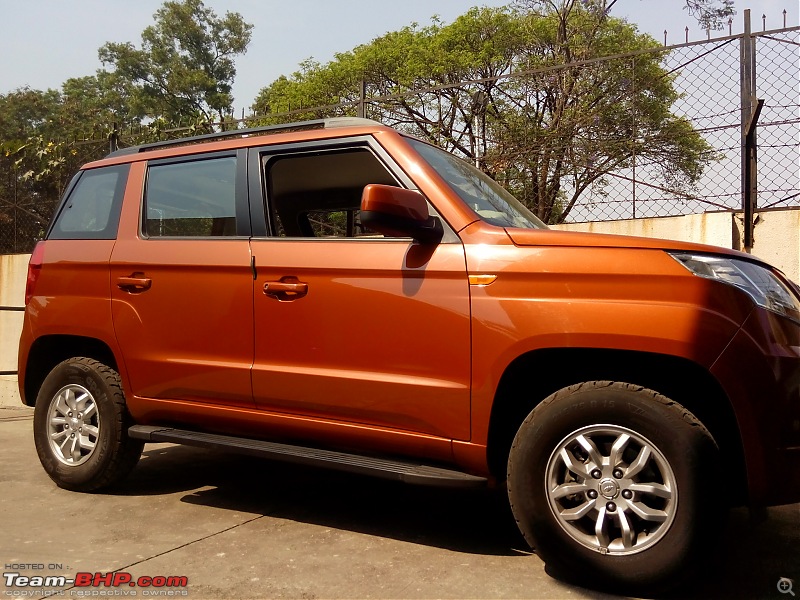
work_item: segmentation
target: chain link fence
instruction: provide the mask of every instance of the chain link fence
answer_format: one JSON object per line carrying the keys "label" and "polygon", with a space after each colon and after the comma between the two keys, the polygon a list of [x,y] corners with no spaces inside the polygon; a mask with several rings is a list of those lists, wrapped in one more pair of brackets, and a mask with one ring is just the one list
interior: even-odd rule
{"label": "chain link fence", "polygon": [[[743,34],[570,65],[498,79],[490,93],[512,98],[515,108],[523,107],[524,118],[545,120],[543,126],[528,129],[510,155],[501,136],[492,136],[493,131],[463,119],[457,140],[432,138],[449,149],[475,158],[476,162],[550,222],[577,222],[671,216],[720,210],[741,210],[744,193],[742,159],[745,129],[755,107],[752,98],[743,98]],[[800,27],[753,33],[755,95],[765,103],[757,123],[757,205],[758,209],[800,206]],[[598,89],[606,98],[596,103],[605,111],[622,113],[610,119],[589,106],[583,119],[576,117],[559,130],[547,131],[547,118],[552,122],[553,108],[537,106],[525,113],[524,107],[543,101],[537,94],[567,80]],[[637,108],[637,103],[647,103],[655,87],[653,77],[668,80],[676,94],[670,110],[677,120],[690,124],[697,137],[688,146],[666,140],[664,122],[658,123],[647,106]],[[420,135],[418,124],[409,127],[408,109],[397,109],[406,99],[391,98],[369,104],[367,114]],[[568,168],[550,163],[543,174],[531,173],[548,153],[569,164]],[[426,106],[442,107],[441,90],[427,90]],[[485,93],[486,81],[463,85],[473,98]],[[675,152],[694,153],[695,164],[683,164]],[[547,213],[542,200],[551,200],[554,211]],[[652,62],[659,62],[661,73],[652,73]],[[648,90],[636,90],[636,84],[646,84]],[[473,139],[464,152],[464,139]],[[445,120],[436,115],[428,123]],[[508,169],[509,163],[517,163],[517,169]],[[541,183],[550,177],[549,188]],[[445,101],[443,114],[451,108]],[[589,88],[580,92],[592,96]],[[549,192],[554,198],[541,198]]]}
{"label": "chain link fence", "polygon": [[[765,100],[757,125],[757,208],[776,208],[800,206],[800,30],[796,27],[750,34],[755,46],[750,59],[742,49],[746,34],[663,47],[554,67],[530,68],[532,62],[514,65],[514,72],[463,82],[438,84],[390,95],[366,82],[338,104],[250,117],[237,122],[242,126],[340,116],[366,116],[433,141],[470,161],[503,184],[540,216],[551,222],[576,222],[670,216],[742,208],[745,198],[743,152],[746,129],[754,111],[754,97]],[[6,168],[7,185],[0,199],[0,253],[26,252],[41,238],[58,200],[54,194],[32,192],[13,196],[21,174]],[[107,138],[65,144],[75,164],[102,157],[108,150]],[[173,138],[197,133],[194,127],[183,127],[149,134],[149,138]],[[748,59],[754,72],[755,96],[746,96],[743,84]],[[144,136],[134,131],[121,134],[122,146],[139,142]]]}
{"label": "chain link fence", "polygon": [[758,208],[788,207],[800,205],[800,106],[800,30],[793,29],[755,35],[757,62],[757,95],[766,101],[759,120],[758,137]]}
{"label": "chain link fence", "polygon": [[[653,184],[660,179],[648,164],[641,165],[634,176],[632,168],[613,172],[615,202],[597,203],[590,194],[571,216],[571,220],[576,221],[663,216],[742,208],[742,156],[743,130],[753,107],[741,97],[741,35],[732,38],[670,47],[662,62],[666,69],[677,75],[674,85],[682,96],[672,106],[673,113],[685,116],[713,149],[715,156],[705,167],[702,175],[687,193]],[[762,209],[800,205],[800,76],[800,32],[795,28],[754,34],[756,54],[755,66],[756,96],[765,101],[757,126],[757,206]]]}

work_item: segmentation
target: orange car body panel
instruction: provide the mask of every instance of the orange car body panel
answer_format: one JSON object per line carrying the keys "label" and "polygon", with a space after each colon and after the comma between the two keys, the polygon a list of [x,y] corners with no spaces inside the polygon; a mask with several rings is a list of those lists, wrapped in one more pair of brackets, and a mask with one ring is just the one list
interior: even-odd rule
{"label": "orange car body panel", "polygon": [[463,233],[470,274],[494,274],[498,278],[487,286],[472,286],[473,344],[473,442],[484,445],[487,441],[489,417],[496,390],[503,372],[514,359],[533,350],[552,348],[609,348],[682,357],[709,369],[752,309],[752,305],[733,290],[718,290],[720,286],[692,275],[666,253],[626,247],[544,246],[519,247],[509,243],[483,243],[471,244],[471,237],[481,241],[488,236],[477,223]]}
{"label": "orange car body panel", "polygon": [[[399,240],[264,239],[251,242],[259,275],[253,288],[255,320],[255,356],[252,387],[256,405],[266,410],[333,419],[465,440],[469,440],[470,340],[470,306],[463,246],[457,243],[426,247]],[[264,295],[264,283],[292,276],[308,285],[307,296],[284,302]],[[421,324],[436,324],[435,332],[428,332]]]}
{"label": "orange car body panel", "polygon": [[[72,240],[49,240],[44,250],[43,265],[35,293],[25,310],[31,317],[25,319],[22,348],[27,350],[36,338],[57,335],[77,335],[97,339],[113,348],[117,347],[109,301],[110,289],[108,274],[108,263],[114,244],[114,240],[86,240],[77,245]],[[25,367],[21,356],[20,365]]]}

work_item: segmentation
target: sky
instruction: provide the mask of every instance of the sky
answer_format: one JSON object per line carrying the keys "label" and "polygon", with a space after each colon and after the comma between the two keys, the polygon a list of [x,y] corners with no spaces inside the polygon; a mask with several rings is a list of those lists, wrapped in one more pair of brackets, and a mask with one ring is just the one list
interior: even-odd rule
{"label": "sky", "polygon": [[[432,16],[437,15],[445,22],[450,22],[473,6],[502,6],[510,0],[257,0],[204,0],[220,16],[229,11],[238,12],[255,27],[248,53],[236,59],[237,74],[233,90],[236,115],[249,108],[259,91],[281,75],[289,75],[296,71],[300,62],[311,57],[323,63],[333,59],[336,52],[342,52],[411,23],[428,24]],[[25,86],[35,89],[59,88],[66,79],[93,74],[101,65],[97,57],[97,49],[108,41],[140,43],[142,30],[153,22],[153,15],[164,0],[0,0],[3,16],[0,22],[0,94]],[[706,33],[683,8],[684,0],[617,0],[611,13],[637,25],[640,30],[662,40],[667,29],[669,45],[683,42],[688,25],[690,41],[706,38]],[[766,15],[767,30],[783,27],[783,9],[787,11],[787,27],[798,26],[798,0],[737,0],[732,33],[742,32],[744,9],[751,8],[753,30],[762,30],[762,15]]]}

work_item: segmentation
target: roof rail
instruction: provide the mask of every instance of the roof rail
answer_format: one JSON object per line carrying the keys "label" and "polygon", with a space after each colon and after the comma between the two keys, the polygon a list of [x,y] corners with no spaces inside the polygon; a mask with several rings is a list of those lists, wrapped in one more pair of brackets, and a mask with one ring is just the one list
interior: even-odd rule
{"label": "roof rail", "polygon": [[336,117],[330,118],[244,129],[238,129],[150,143],[119,149],[107,155],[107,158],[133,154],[158,149],[240,137],[245,137],[265,135],[287,132],[364,125],[383,125],[375,120],[353,117]]}

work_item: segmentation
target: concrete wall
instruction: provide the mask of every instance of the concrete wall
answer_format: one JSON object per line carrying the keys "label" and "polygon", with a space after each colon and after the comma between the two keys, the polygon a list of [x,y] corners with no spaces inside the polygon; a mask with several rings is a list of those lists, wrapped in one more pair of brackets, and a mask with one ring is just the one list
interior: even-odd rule
{"label": "concrete wall", "polygon": [[758,212],[755,226],[753,254],[779,268],[791,279],[796,282],[800,282],[800,209],[783,209]]}
{"label": "concrete wall", "polygon": [[[707,244],[740,250],[743,237],[743,223],[740,213],[719,212],[673,217],[584,223],[553,226],[554,229],[659,238]],[[800,282],[800,209],[790,209],[770,210],[758,212],[754,233],[754,243],[752,254],[782,270],[793,281]]]}
{"label": "concrete wall", "polygon": [[[675,217],[599,222],[553,226],[557,229],[640,236],[654,238],[672,239],[740,249],[742,236],[742,222],[739,214],[728,212],[719,212]],[[791,279],[800,283],[800,209],[760,211],[755,228],[753,254],[779,268]],[[0,306],[19,307],[24,306],[24,292],[29,255],[0,256]],[[0,311],[0,371],[16,371],[17,349],[23,316],[21,312]],[[16,376],[0,376],[0,406],[19,406]]]}
{"label": "concrete wall", "polygon": [[[27,272],[27,266],[30,255],[0,255],[0,307],[13,307],[20,308],[24,306],[24,297]],[[17,354],[23,319],[23,313],[18,311],[0,310],[0,371],[17,371]],[[0,406],[18,406],[20,402],[18,396],[16,375],[0,375]]]}
{"label": "concrete wall", "polygon": [[673,217],[582,223],[551,226],[555,229],[608,234],[625,235],[700,243],[733,248],[738,236],[734,214],[727,212],[719,212]]}

